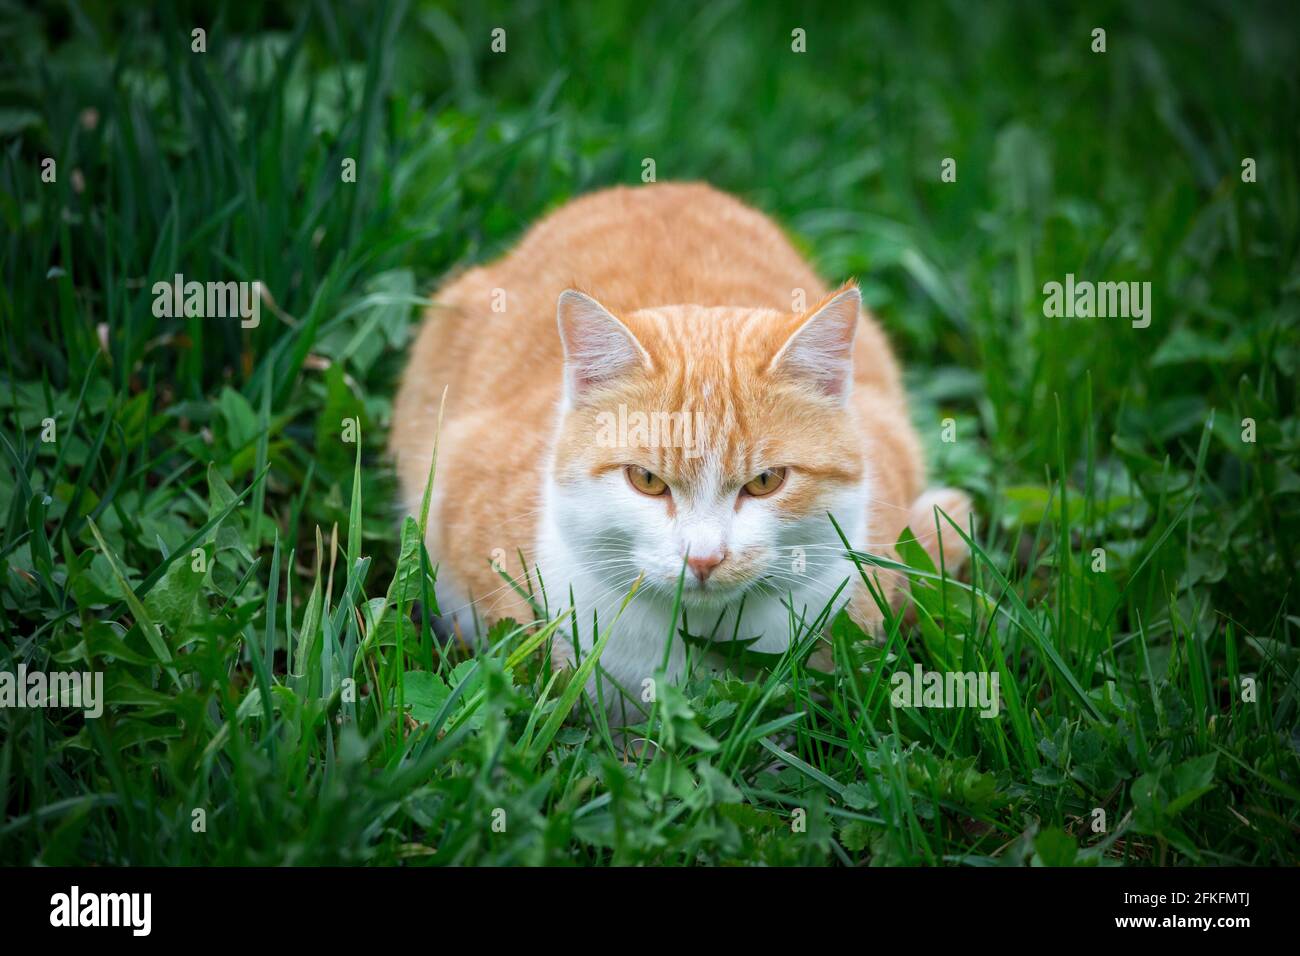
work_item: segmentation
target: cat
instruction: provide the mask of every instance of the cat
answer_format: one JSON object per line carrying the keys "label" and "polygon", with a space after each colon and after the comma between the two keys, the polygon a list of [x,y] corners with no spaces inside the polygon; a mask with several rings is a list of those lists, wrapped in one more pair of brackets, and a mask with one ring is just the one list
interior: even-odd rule
{"label": "cat", "polygon": [[[665,183],[605,189],[571,201],[536,223],[506,256],[449,280],[428,310],[395,401],[390,443],[405,504],[417,514],[429,472],[443,389],[446,394],[428,531],[440,609],[462,634],[483,620],[534,618],[523,590],[550,615],[575,606],[580,653],[590,653],[597,621],[602,634],[624,607],[600,659],[606,707],[634,720],[645,684],[665,662],[668,680],[679,680],[687,661],[686,645],[672,631],[674,598],[681,579],[682,623],[691,634],[751,640],[750,651],[784,652],[796,621],[813,622],[842,585],[837,603],[868,630],[878,630],[883,613],[846,554],[830,513],[856,548],[889,557],[905,524],[950,572],[964,563],[968,547],[936,507],[965,529],[971,512],[968,496],[952,489],[923,490],[924,467],[893,352],[852,282],[829,291],[770,218],[706,184]],[[895,573],[870,569],[895,607],[906,587]],[[560,641],[553,656],[571,665],[573,649]]]}

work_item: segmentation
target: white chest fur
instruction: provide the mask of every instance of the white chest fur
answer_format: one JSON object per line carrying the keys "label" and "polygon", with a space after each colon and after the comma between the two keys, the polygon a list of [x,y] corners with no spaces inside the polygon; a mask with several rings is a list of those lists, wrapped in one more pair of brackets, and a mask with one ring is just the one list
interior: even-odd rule
{"label": "white chest fur", "polygon": [[[602,548],[584,550],[573,525],[584,520],[571,512],[573,503],[559,501],[553,485],[545,496],[535,554],[550,613],[577,608],[577,643],[581,656],[591,652],[599,630],[613,629],[600,661],[602,671],[628,696],[639,702],[660,668],[673,683],[682,678],[688,658],[686,642],[674,631],[673,594],[660,582],[658,586],[643,585],[630,599],[628,595],[639,571],[633,555],[620,562],[617,553]],[[676,620],[677,627],[716,642],[753,641],[747,649],[764,653],[780,653],[787,649],[794,633],[806,631],[833,598],[832,612],[847,602],[856,570],[840,551],[842,545],[828,520],[819,541],[806,541],[807,548],[791,547],[793,570],[771,576],[743,593],[743,597],[715,607],[688,604]],[[851,540],[862,540],[865,530],[863,519],[856,526],[843,525]],[[601,689],[607,708],[618,691],[607,683]],[[571,639],[572,624],[563,630]],[[587,687],[595,694],[594,679]]]}

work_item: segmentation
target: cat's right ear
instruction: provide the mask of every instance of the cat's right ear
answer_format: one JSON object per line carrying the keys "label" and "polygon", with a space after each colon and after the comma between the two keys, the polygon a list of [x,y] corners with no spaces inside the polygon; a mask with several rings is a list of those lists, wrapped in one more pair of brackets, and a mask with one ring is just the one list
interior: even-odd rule
{"label": "cat's right ear", "polygon": [[571,289],[560,294],[557,305],[557,321],[564,352],[565,402],[570,405],[577,405],[589,391],[637,368],[649,370],[652,364],[648,353],[627,326],[591,297]]}

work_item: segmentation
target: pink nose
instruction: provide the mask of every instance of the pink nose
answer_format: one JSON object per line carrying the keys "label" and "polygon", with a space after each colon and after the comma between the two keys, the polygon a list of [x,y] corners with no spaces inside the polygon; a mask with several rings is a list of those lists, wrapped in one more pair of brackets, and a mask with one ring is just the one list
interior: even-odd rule
{"label": "pink nose", "polygon": [[687,563],[690,569],[702,584],[709,577],[712,572],[726,557],[725,551],[720,550],[711,554],[698,557],[689,557]]}

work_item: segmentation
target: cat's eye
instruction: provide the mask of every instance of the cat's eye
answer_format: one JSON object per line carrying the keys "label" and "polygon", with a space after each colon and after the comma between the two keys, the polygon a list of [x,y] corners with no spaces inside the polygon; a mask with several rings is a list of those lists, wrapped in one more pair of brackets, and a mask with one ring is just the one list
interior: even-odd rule
{"label": "cat's eye", "polygon": [[781,467],[764,471],[743,486],[743,491],[747,494],[754,497],[763,497],[771,494],[781,487],[785,480],[787,472],[787,468]]}
{"label": "cat's eye", "polygon": [[629,482],[633,488],[645,495],[655,497],[664,495],[668,490],[668,486],[663,479],[644,468],[634,465],[630,465],[625,468],[625,473]]}

